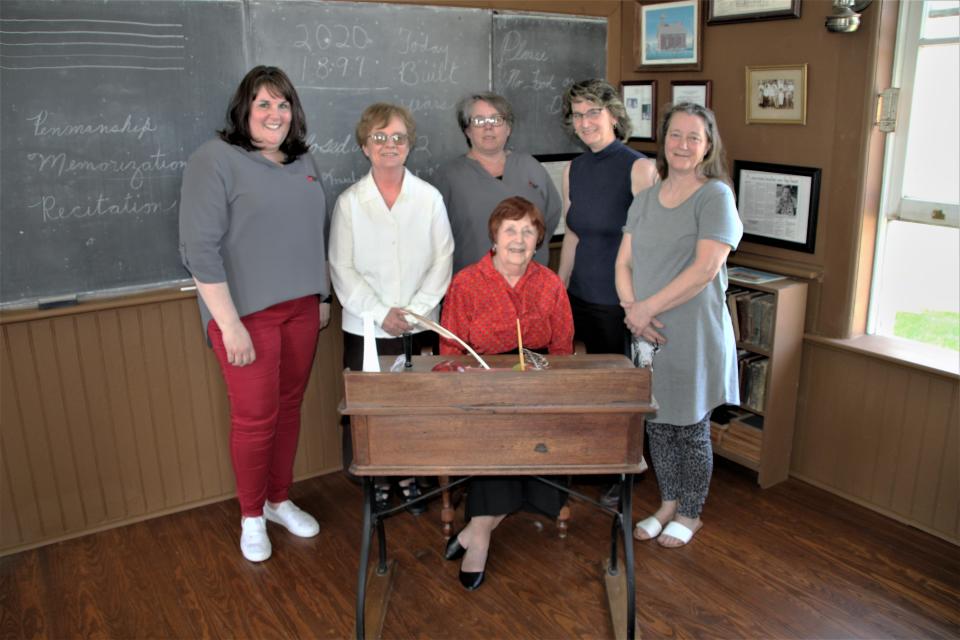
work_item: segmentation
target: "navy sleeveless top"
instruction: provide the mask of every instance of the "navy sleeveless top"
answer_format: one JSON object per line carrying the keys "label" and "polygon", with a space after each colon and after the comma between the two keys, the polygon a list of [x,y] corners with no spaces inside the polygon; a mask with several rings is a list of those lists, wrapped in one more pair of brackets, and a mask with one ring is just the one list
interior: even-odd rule
{"label": "navy sleeveless top", "polygon": [[568,293],[592,304],[619,305],[619,300],[615,287],[615,261],[628,211],[634,197],[631,188],[631,170],[635,161],[646,156],[624,145],[620,140],[616,140],[598,153],[587,150],[571,162],[569,178],[569,193],[570,203],[565,224],[579,237]]}

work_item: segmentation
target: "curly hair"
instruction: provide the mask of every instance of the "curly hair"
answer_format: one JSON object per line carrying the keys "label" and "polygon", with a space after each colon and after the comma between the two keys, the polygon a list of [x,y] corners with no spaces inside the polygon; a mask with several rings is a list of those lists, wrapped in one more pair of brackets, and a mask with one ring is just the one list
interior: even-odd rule
{"label": "curly hair", "polygon": [[562,100],[562,112],[564,125],[570,133],[574,133],[572,118],[572,105],[577,102],[590,102],[607,109],[615,120],[614,133],[622,141],[626,141],[629,137],[632,130],[632,123],[627,113],[619,93],[614,87],[604,80],[595,78],[581,81],[570,85],[564,93]]}

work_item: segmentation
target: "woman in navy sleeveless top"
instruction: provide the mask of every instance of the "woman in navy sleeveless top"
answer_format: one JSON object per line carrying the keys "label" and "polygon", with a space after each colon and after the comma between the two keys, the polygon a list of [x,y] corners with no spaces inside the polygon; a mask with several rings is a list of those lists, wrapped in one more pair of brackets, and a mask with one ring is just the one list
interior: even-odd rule
{"label": "woman in navy sleeveless top", "polygon": [[[558,273],[568,290],[575,328],[575,341],[583,342],[588,353],[626,353],[629,337],[624,321],[624,310],[620,305],[615,286],[615,262],[629,208],[636,194],[652,185],[657,178],[655,163],[624,144],[631,131],[631,123],[617,91],[603,79],[589,79],[570,85],[563,97],[564,122],[588,149],[568,164],[563,175],[563,209],[566,225]],[[604,492],[601,501],[614,507],[619,501],[620,483],[615,482]]]}
{"label": "woman in navy sleeveless top", "polygon": [[615,289],[614,264],[629,206],[637,193],[653,184],[656,179],[655,163],[623,143],[630,135],[631,123],[617,90],[604,80],[590,79],[570,85],[563,97],[564,122],[588,149],[568,164],[563,177],[563,202],[566,225],[558,273],[567,287],[574,317],[575,339],[584,343],[588,353],[625,353],[628,335],[624,323],[624,314]]}

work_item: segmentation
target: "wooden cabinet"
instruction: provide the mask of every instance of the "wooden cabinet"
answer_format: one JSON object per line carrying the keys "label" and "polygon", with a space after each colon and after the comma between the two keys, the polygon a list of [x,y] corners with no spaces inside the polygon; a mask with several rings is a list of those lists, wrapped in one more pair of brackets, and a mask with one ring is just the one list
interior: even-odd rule
{"label": "wooden cabinet", "polygon": [[738,337],[738,358],[740,362],[741,390],[741,404],[737,407],[722,408],[714,412],[711,427],[715,453],[758,471],[758,483],[765,488],[785,480],[788,476],[793,438],[799,380],[807,288],[806,282],[785,278],[761,284],[735,279],[731,274],[728,301]]}

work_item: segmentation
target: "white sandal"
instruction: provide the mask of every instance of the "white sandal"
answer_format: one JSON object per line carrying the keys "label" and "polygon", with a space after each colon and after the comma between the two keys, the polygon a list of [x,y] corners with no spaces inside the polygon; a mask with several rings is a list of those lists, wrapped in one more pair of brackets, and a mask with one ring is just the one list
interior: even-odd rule
{"label": "white sandal", "polygon": [[[691,539],[693,537],[694,531],[677,521],[672,521],[663,528],[662,535],[670,537],[679,540],[682,544],[677,546],[686,545]],[[661,546],[664,546],[661,542]]]}
{"label": "white sandal", "polygon": [[[650,516],[636,523],[634,533],[634,538],[643,541],[655,539],[662,531],[663,527],[659,521],[654,516]],[[641,538],[637,536],[638,531],[642,531],[641,530],[647,534],[648,538]]]}

